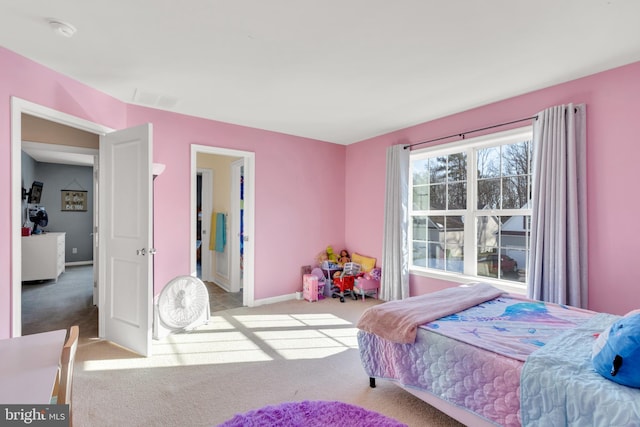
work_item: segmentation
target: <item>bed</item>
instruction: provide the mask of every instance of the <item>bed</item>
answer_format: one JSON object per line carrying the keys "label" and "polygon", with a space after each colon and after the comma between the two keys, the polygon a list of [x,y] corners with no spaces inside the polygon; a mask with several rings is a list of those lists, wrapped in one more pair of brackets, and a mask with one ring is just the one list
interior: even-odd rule
{"label": "bed", "polygon": [[[535,301],[503,293],[489,285],[480,285],[452,288],[432,294],[381,304],[367,309],[358,323],[358,340],[361,362],[373,388],[377,379],[389,380],[466,425],[483,426],[497,425],[506,426],[593,425],[640,426],[640,389],[622,386],[604,378],[591,369],[591,350],[596,336],[620,317],[561,305]],[[455,301],[454,309],[446,310],[451,301]],[[474,294],[481,290],[479,297]]]}

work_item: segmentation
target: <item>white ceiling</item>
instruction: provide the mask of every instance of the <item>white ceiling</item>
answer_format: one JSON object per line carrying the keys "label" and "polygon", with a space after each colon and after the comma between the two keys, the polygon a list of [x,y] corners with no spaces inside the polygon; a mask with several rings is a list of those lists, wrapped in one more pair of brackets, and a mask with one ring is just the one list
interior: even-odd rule
{"label": "white ceiling", "polygon": [[[100,1],[74,0],[0,0],[0,45],[129,103],[147,105],[195,116],[343,144],[348,144],[527,92],[640,60],[640,0],[375,0],[122,0]],[[48,18],[66,21],[78,29],[71,39],[56,35],[48,24]]]}
{"label": "white ceiling", "polygon": [[71,165],[84,166],[92,166],[94,163],[94,157],[98,155],[97,150],[78,147],[72,147],[63,145],[43,143],[27,141],[22,141],[21,148],[23,151],[35,160],[39,162]]}

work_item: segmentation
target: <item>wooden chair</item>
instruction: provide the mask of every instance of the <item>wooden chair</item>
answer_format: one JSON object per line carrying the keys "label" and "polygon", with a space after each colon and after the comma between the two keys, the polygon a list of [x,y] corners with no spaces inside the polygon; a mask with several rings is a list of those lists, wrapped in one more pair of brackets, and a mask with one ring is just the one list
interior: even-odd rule
{"label": "wooden chair", "polygon": [[72,383],[74,363],[78,344],[79,334],[79,326],[75,325],[70,327],[68,337],[63,347],[61,357],[61,365],[58,373],[58,377],[54,389],[54,396],[52,400],[57,404],[65,404],[69,405],[69,409],[70,425],[71,425],[72,412],[71,403]]}

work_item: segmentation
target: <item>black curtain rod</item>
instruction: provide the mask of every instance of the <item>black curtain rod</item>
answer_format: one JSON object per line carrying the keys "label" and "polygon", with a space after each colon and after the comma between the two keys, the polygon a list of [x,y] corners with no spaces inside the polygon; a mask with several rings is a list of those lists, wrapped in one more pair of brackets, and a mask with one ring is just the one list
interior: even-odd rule
{"label": "black curtain rod", "polygon": [[455,137],[460,137],[463,139],[467,134],[504,126],[521,122],[528,121],[536,119],[537,121],[538,115],[530,117],[503,123],[498,124],[482,128],[472,130],[461,133],[451,135],[437,138],[412,144],[406,145],[402,148],[407,149],[415,146],[442,140],[445,139]]}

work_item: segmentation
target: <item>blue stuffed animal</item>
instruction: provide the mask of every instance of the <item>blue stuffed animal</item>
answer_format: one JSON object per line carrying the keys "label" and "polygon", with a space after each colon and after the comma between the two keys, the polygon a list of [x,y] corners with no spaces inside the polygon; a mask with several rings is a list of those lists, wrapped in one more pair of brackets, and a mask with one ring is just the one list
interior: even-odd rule
{"label": "blue stuffed animal", "polygon": [[594,344],[593,350],[592,361],[595,370],[604,377],[612,381],[631,387],[640,388],[640,313],[631,313],[612,324],[605,332],[600,335]]}

